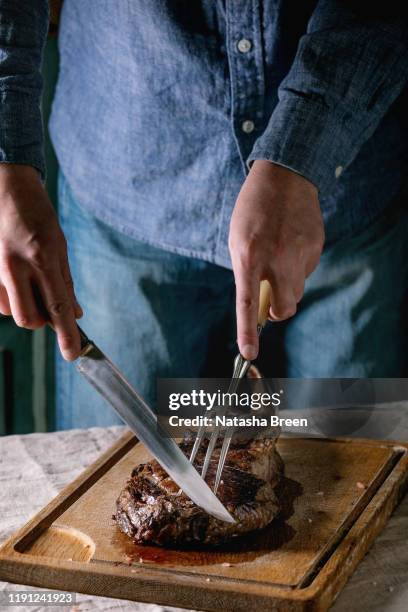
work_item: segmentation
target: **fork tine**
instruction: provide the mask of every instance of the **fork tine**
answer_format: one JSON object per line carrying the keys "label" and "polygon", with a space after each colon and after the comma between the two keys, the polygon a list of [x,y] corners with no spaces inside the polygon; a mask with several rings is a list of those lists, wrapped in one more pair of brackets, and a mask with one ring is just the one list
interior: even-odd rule
{"label": "fork tine", "polygon": [[[259,336],[267,320],[270,302],[270,293],[271,289],[268,281],[262,280],[260,284],[260,298],[258,318],[257,332]],[[251,362],[238,353],[234,361],[233,376],[228,389],[228,393],[233,393],[237,389],[239,382],[246,374],[250,366]],[[231,441],[233,429],[230,436],[224,436],[217,469],[214,488],[216,494],[220,482],[226,458]],[[205,479],[209,464],[212,455],[220,433],[221,428],[217,427],[211,435],[204,461],[201,474],[202,478]],[[190,462],[193,463],[206,431],[203,425],[199,429],[190,456]],[[227,411],[224,409],[223,414]]]}
{"label": "fork tine", "polygon": [[216,494],[220,483],[222,474],[232,437],[233,433],[233,429],[230,436],[225,436],[223,442],[218,463],[215,481],[214,488],[214,494]]}
{"label": "fork tine", "polygon": [[[229,394],[235,392],[239,384],[240,380],[244,377],[248,370],[251,362],[244,359],[241,354],[238,354],[234,362],[234,367],[233,376],[228,390]],[[214,487],[214,493],[216,494],[219,486],[228,451],[230,446],[234,429],[231,429],[230,435],[224,437],[217,468]],[[219,434],[218,430],[214,446]]]}
{"label": "fork tine", "polygon": [[189,461],[193,464],[199,448],[204,437],[205,433],[205,429],[204,425],[201,425],[198,430],[190,456]]}
{"label": "fork tine", "polygon": [[[235,392],[240,380],[246,373],[250,365],[250,361],[245,360],[239,353],[235,359],[233,376],[227,392],[231,393]],[[206,453],[201,475],[204,480],[208,469],[209,463],[221,430],[221,427],[217,427],[211,435],[208,447]],[[225,450],[225,455],[221,464],[221,470],[219,475],[218,475],[221,459],[221,455],[220,458],[217,469],[218,485],[220,480],[223,466],[225,462],[225,458],[229,448],[230,442],[230,438]],[[225,440],[228,438],[224,438],[223,445],[221,452],[224,448]],[[224,415],[227,411],[224,407],[223,413]]]}
{"label": "fork tine", "polygon": [[211,435],[209,443],[207,449],[203,466],[201,474],[202,478],[205,479],[211,457],[215,447],[215,445],[218,439],[220,431],[220,427],[217,427],[213,432]]}

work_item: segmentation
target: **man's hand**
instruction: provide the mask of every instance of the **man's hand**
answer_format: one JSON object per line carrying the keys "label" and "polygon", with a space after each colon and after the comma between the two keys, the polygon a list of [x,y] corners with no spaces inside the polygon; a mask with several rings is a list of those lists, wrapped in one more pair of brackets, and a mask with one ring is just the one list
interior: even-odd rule
{"label": "man's hand", "polygon": [[236,285],[236,303],[239,351],[247,359],[254,359],[258,352],[257,322],[260,280],[269,280],[272,289],[270,313],[271,320],[284,320],[295,314],[298,303],[303,296],[305,280],[318,264],[324,241],[324,230],[316,187],[306,179],[290,170],[265,160],[257,160],[253,164],[240,192],[231,218],[229,244]]}
{"label": "man's hand", "polygon": [[80,339],[75,320],[83,314],[75,296],[69,266],[65,239],[52,206],[35,169],[29,166],[9,164],[0,164],[0,312],[5,315],[12,315],[18,326],[30,329],[41,328],[48,320],[55,330],[62,355],[68,360],[76,359],[80,351]]}

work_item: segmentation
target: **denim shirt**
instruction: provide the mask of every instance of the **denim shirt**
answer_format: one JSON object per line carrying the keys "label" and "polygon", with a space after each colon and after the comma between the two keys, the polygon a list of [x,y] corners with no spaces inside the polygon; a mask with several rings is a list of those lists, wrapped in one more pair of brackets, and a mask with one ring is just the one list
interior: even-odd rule
{"label": "denim shirt", "polygon": [[[406,196],[408,150],[406,101],[408,68],[407,27],[404,19],[376,12],[375,3],[367,10],[357,8],[366,3],[341,0],[220,0],[64,0],[59,36],[60,71],[51,121],[51,132],[60,166],[80,204],[104,222],[134,238],[168,250],[230,267],[227,241],[229,220],[238,193],[252,160],[265,159],[284,166],[306,177],[318,187],[328,244],[363,230],[392,203]],[[31,164],[44,173],[41,120],[39,106],[41,90],[40,63],[47,26],[47,0],[0,0],[0,161]]]}

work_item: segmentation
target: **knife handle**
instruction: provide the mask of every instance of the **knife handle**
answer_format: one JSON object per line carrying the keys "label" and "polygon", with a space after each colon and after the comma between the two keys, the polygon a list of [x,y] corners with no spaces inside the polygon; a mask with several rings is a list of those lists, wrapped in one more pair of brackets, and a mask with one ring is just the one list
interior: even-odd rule
{"label": "knife handle", "polygon": [[265,324],[268,319],[268,316],[271,303],[271,287],[270,283],[266,280],[262,280],[260,284],[259,304],[258,315],[258,327],[260,328],[264,327]]}
{"label": "knife handle", "polygon": [[81,344],[81,350],[82,350],[91,342],[85,333],[78,324],[77,327],[79,332]]}

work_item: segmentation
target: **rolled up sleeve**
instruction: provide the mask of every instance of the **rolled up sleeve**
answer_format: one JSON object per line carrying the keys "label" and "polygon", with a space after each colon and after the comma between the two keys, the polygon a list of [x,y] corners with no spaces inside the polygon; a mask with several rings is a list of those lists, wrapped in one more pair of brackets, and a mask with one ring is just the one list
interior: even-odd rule
{"label": "rolled up sleeve", "polygon": [[12,163],[33,165],[44,177],[45,169],[43,146],[43,130],[41,112],[41,102],[42,84],[41,69],[42,55],[48,28],[48,0],[0,0],[0,163]]}
{"label": "rolled up sleeve", "polygon": [[279,101],[263,134],[257,139],[248,160],[248,166],[256,159],[265,159],[286,167],[302,175],[316,185],[323,197],[331,191],[337,179],[357,155],[362,146],[373,133],[390,106],[406,85],[408,76],[408,54],[406,21],[391,16],[367,16],[360,11],[356,13],[349,8],[350,2],[326,0],[319,2],[309,23],[307,33],[301,38],[295,59],[291,69],[279,87]]}

